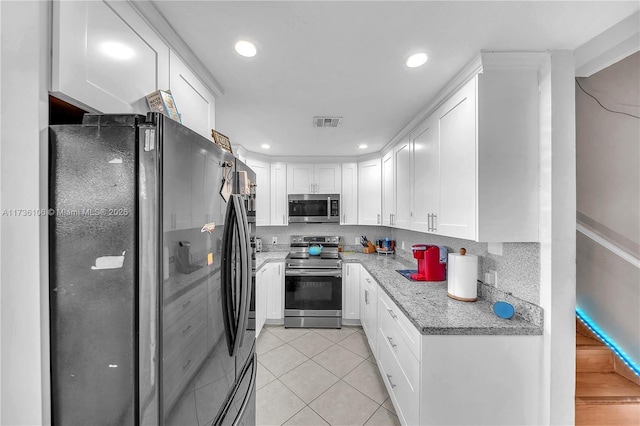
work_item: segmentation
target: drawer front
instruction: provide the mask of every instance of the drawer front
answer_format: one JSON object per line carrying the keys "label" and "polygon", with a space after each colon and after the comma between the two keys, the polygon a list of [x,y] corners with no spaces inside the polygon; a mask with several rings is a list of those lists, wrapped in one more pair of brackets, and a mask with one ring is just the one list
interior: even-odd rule
{"label": "drawer front", "polygon": [[165,363],[164,390],[166,396],[165,400],[168,405],[164,408],[169,408],[177,398],[199,367],[206,356],[206,333],[203,331],[195,337],[188,347],[178,355],[177,359],[172,363]]}
{"label": "drawer front", "polygon": [[[404,336],[401,328],[393,318],[389,314],[386,310],[381,309],[378,323],[380,340],[377,345],[381,346],[383,339],[389,346],[394,356],[398,362],[403,373],[414,389],[417,389],[419,385],[419,363],[412,351],[409,344]],[[379,305],[384,306],[382,300]]]}
{"label": "drawer front", "polygon": [[165,330],[171,326],[175,321],[195,306],[200,301],[205,299],[207,290],[207,285],[200,285],[181,296],[169,304],[164,306],[163,327]]}
{"label": "drawer front", "polygon": [[399,334],[404,338],[409,349],[417,360],[420,361],[420,348],[421,334],[417,329],[401,311],[383,290],[378,292],[380,302],[378,310],[380,317],[387,317],[393,321],[396,324]]}
{"label": "drawer front", "polygon": [[379,331],[378,337],[379,343],[379,357],[377,361],[382,374],[383,380],[401,421],[404,425],[419,425],[419,392],[417,387],[413,387],[404,374],[396,358],[394,357],[393,350],[384,335]]}
{"label": "drawer front", "polygon": [[187,347],[197,334],[198,334],[205,328],[207,321],[207,306],[204,300],[202,300],[185,314],[179,318],[168,328],[164,329],[163,340],[164,356],[165,362],[172,363],[185,347]]}

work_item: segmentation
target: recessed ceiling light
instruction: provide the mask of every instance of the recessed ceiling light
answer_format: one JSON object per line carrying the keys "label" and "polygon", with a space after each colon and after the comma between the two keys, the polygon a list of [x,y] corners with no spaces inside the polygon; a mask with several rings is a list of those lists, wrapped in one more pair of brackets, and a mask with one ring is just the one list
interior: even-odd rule
{"label": "recessed ceiling light", "polygon": [[270,145],[268,144],[263,144],[262,143],[261,148],[266,149],[270,149]]}
{"label": "recessed ceiling light", "polygon": [[242,56],[247,57],[252,57],[256,55],[257,51],[256,46],[252,43],[248,41],[244,40],[240,40],[235,44],[235,48],[236,52]]}
{"label": "recessed ceiling light", "polygon": [[357,147],[360,149],[364,149],[368,148],[368,145],[364,144],[361,144]]}
{"label": "recessed ceiling light", "polygon": [[428,57],[426,53],[417,53],[410,56],[406,61],[407,68],[408,67],[413,68],[421,66],[427,62]]}

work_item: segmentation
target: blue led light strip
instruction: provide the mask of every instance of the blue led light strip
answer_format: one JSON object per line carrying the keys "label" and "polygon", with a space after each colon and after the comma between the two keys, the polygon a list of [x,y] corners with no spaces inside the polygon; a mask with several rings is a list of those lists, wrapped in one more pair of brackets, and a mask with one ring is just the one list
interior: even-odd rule
{"label": "blue led light strip", "polygon": [[598,325],[593,322],[580,308],[576,308],[576,313],[581,322],[585,325],[608,347],[622,360],[624,364],[632,370],[636,375],[640,377],[640,367],[630,359],[628,355],[617,346]]}

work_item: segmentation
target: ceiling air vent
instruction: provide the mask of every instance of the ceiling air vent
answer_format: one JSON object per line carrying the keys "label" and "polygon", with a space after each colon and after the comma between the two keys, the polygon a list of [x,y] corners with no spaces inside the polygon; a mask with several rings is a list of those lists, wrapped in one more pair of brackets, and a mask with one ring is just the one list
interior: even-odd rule
{"label": "ceiling air vent", "polygon": [[342,122],[343,117],[322,117],[316,116],[314,117],[313,118],[313,127],[332,127],[334,128],[340,126]]}

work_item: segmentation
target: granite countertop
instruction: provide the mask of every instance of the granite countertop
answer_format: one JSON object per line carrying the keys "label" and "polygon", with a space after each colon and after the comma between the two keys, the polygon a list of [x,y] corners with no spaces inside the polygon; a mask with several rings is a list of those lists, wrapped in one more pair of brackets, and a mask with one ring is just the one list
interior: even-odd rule
{"label": "granite countertop", "polygon": [[288,251],[280,252],[282,251],[276,251],[272,252],[264,252],[256,253],[256,272],[265,264],[271,262],[282,262],[288,254]]}
{"label": "granite countertop", "polygon": [[[447,282],[412,282],[398,273],[396,269],[415,269],[415,264],[393,255],[381,255],[350,252],[342,252],[344,263],[361,263],[383,289],[421,333],[425,335],[542,335],[542,327],[524,319],[516,311],[516,315],[508,320],[497,317],[493,312],[491,302],[480,299],[475,302],[462,302],[447,297]],[[256,255],[257,270],[267,262],[283,261],[288,252],[263,252]]]}
{"label": "granite countertop", "polygon": [[511,319],[503,319],[496,316],[489,301],[479,299],[475,302],[462,302],[447,297],[447,282],[413,282],[398,274],[397,269],[415,269],[416,265],[396,256],[342,252],[344,262],[360,262],[377,282],[422,334],[433,335],[542,335],[542,327],[525,320],[517,314]]}

